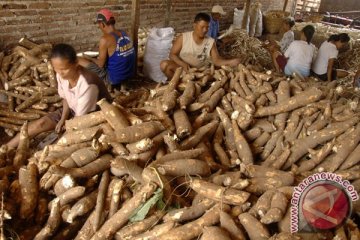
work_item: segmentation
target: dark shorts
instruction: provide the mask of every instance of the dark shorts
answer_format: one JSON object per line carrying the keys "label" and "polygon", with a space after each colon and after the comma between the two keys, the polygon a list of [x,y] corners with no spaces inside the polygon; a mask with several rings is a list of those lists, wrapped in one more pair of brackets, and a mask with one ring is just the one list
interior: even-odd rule
{"label": "dark shorts", "polygon": [[[56,110],[56,111],[48,113],[46,116],[46,117],[50,118],[53,122],[58,123],[61,119],[62,114],[63,110],[63,108],[60,108]],[[73,118],[74,116],[74,114],[72,110],[70,110],[70,113],[68,119]]]}
{"label": "dark shorts", "polygon": [[287,58],[285,56],[281,55],[279,55],[276,59],[276,61],[280,69],[284,72],[285,67],[287,63]]}
{"label": "dark shorts", "polygon": [[87,66],[87,69],[97,74],[100,78],[101,79],[105,82],[106,86],[110,88],[120,90],[121,88],[121,83],[119,84],[111,84],[110,78],[108,72],[105,68],[101,68],[96,64],[92,62]]}
{"label": "dark shorts", "polygon": [[107,83],[110,83],[109,75],[106,69],[105,68],[101,68],[96,64],[92,62],[89,62],[91,63],[87,66],[88,67],[86,68],[92,72],[96,73],[99,77],[101,79]]}
{"label": "dark shorts", "polygon": [[[312,75],[318,78],[323,81],[327,81],[328,78],[327,73],[319,75],[320,74],[317,74],[311,70],[311,75]],[[337,78],[337,73],[336,69],[333,69],[332,72],[332,80],[336,80]]]}

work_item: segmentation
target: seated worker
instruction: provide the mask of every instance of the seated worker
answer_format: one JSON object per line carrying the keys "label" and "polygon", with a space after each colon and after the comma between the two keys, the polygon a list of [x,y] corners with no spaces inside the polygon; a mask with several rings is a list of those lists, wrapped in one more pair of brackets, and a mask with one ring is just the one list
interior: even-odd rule
{"label": "seated worker", "polygon": [[160,64],[160,68],[168,78],[172,77],[176,69],[181,66],[186,73],[190,67],[200,68],[207,65],[211,62],[216,66],[226,65],[233,66],[237,66],[240,62],[240,58],[228,59],[223,59],[219,54],[214,40],[206,35],[209,28],[210,16],[205,13],[200,13],[196,15],[193,25],[193,31],[183,33],[180,37],[177,38],[170,51],[169,60],[163,60]]}
{"label": "seated worker", "polygon": [[277,63],[276,58],[279,54],[279,52],[283,54],[284,53],[285,53],[289,46],[294,40],[294,32],[292,31],[292,27],[296,24],[293,18],[285,18],[282,26],[284,33],[279,45],[278,45],[276,41],[270,41],[270,43],[267,47],[270,52],[272,59],[274,65],[277,72],[281,72],[278,64]]}
{"label": "seated worker", "polygon": [[132,42],[125,31],[115,29],[115,19],[111,11],[107,9],[102,9],[97,14],[96,23],[98,24],[98,28],[102,31],[103,35],[99,42],[99,57],[96,59],[91,59],[79,58],[79,64],[94,72],[103,80],[108,83],[113,87],[119,89],[122,82],[134,76],[135,70],[135,63],[136,59],[134,47]]}
{"label": "seated worker", "polygon": [[334,69],[334,63],[337,58],[338,54],[338,50],[342,48],[350,41],[350,37],[345,33],[331,35],[328,40],[322,43],[320,47],[319,51],[315,60],[312,67],[312,72],[314,76],[322,80],[326,81],[330,81],[345,77],[348,75],[348,72],[338,69]]}
{"label": "seated worker", "polygon": [[[103,81],[95,74],[79,65],[77,60],[76,53],[72,46],[65,44],[58,44],[52,49],[50,57],[53,67],[56,73],[58,88],[58,93],[61,98],[63,98],[63,107],[37,120],[30,122],[28,126],[28,132],[30,139],[40,133],[52,130],[59,132],[63,129],[66,120],[73,116],[80,116],[96,110],[97,106],[96,104],[98,100],[105,98],[110,102],[111,98]],[[19,143],[19,133],[14,138],[9,141],[6,145],[11,148],[15,148]]]}
{"label": "seated worker", "polygon": [[308,77],[310,74],[311,65],[315,54],[315,46],[311,42],[313,36],[315,32],[315,28],[311,25],[307,25],[302,29],[301,34],[300,40],[296,40],[291,43],[288,48],[283,55],[279,52],[275,54],[274,58],[279,67],[279,69],[287,75],[293,75],[294,73],[298,74],[303,77]]}
{"label": "seated worker", "polygon": [[212,7],[210,23],[209,24],[209,29],[207,35],[212,38],[213,38],[216,42],[219,35],[219,20],[220,20],[222,15],[226,15],[226,13],[221,6],[217,5],[216,5]]}

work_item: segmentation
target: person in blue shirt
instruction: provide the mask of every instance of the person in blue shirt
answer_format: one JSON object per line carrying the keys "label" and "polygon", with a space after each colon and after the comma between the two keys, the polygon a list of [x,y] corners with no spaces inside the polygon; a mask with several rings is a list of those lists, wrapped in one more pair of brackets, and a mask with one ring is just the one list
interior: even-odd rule
{"label": "person in blue shirt", "polygon": [[107,9],[102,9],[97,14],[96,23],[103,34],[99,42],[99,57],[96,59],[91,59],[79,58],[79,64],[89,70],[94,72],[102,79],[116,89],[120,89],[122,82],[133,77],[135,72],[135,62],[136,60],[135,51],[131,40],[125,31],[116,29],[115,26],[115,19],[112,12]]}
{"label": "person in blue shirt", "polygon": [[221,6],[217,5],[216,5],[212,7],[211,15],[211,19],[209,25],[208,36],[214,39],[215,39],[216,42],[219,34],[219,21],[221,18],[221,16],[226,14]]}

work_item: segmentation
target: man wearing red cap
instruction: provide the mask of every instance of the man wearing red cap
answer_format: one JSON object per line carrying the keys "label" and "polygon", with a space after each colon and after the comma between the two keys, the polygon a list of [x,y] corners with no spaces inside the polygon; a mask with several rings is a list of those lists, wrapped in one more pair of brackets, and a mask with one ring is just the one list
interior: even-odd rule
{"label": "man wearing red cap", "polygon": [[98,74],[100,78],[111,84],[115,88],[120,88],[120,86],[123,81],[132,77],[135,71],[135,62],[136,58],[133,44],[126,32],[115,28],[115,19],[112,12],[107,9],[102,9],[97,14],[96,23],[98,24],[98,28],[104,33],[99,42],[99,57],[96,59],[89,59],[79,58],[79,64]]}

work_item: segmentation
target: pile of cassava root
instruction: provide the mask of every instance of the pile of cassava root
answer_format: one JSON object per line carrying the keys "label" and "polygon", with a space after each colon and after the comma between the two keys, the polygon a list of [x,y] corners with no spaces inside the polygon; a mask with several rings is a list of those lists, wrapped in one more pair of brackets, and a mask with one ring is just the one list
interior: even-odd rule
{"label": "pile of cassava root", "polygon": [[16,46],[7,54],[0,52],[0,95],[5,96],[8,104],[6,109],[0,107],[0,127],[5,128],[7,134],[13,136],[15,132],[18,132],[25,121],[29,121],[37,119],[47,114],[48,111],[53,111],[62,106],[62,101],[57,92],[57,83],[54,71],[50,61],[48,61],[49,55],[52,45],[48,43],[41,44],[37,44],[23,37]]}
{"label": "pile of cassava root", "polygon": [[138,48],[137,59],[137,63],[138,67],[142,67],[143,65],[143,61],[145,49],[145,47],[147,40],[150,29],[148,28],[146,28],[142,27],[144,28],[139,28],[138,33]]}
{"label": "pile of cassava root", "polygon": [[[0,188],[3,195],[3,229],[10,229],[18,234],[20,239],[82,239],[86,240],[115,239],[155,239],[159,240],[228,239],[359,239],[360,234],[355,222],[350,219],[341,227],[335,230],[318,233],[290,234],[290,201],[294,187],[312,173],[321,171],[334,172],[351,182],[360,191],[360,131],[358,99],[349,99],[342,96],[343,91],[333,82],[318,82],[313,80],[289,79],[257,71],[251,66],[240,65],[234,69],[229,67],[193,69],[186,73],[179,68],[169,83],[150,91],[139,90],[117,97],[112,105],[104,100],[99,101],[100,111],[66,121],[66,131],[56,144],[50,145],[30,156],[26,123],[21,128],[21,141],[17,150],[0,147]],[[360,212],[359,201],[353,204],[353,216]]]}

